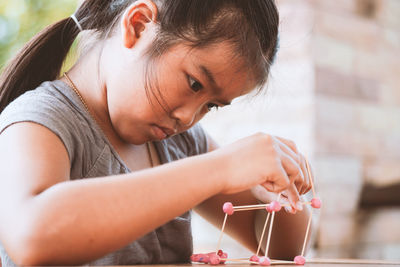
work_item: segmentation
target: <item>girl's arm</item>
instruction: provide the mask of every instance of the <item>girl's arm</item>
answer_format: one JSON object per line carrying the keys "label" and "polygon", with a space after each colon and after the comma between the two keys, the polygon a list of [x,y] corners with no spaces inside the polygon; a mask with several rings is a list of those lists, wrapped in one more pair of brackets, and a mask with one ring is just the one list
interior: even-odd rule
{"label": "girl's arm", "polygon": [[[31,123],[18,123],[6,129],[0,136],[0,235],[2,243],[10,256],[17,264],[28,265],[83,264],[120,248],[139,238],[157,227],[182,214],[194,206],[222,190],[222,183],[218,182],[220,164],[217,158],[201,156],[189,158],[154,168],[128,174],[72,181],[68,181],[70,168],[68,155],[64,146],[57,136],[44,127]],[[200,167],[206,165],[210,168]],[[202,181],[201,187],[198,181]]]}
{"label": "girl's arm", "polygon": [[[0,240],[10,256],[17,264],[30,265],[82,264],[91,261],[118,249],[137,239],[211,197],[222,193],[232,194],[246,190],[258,184],[263,184],[277,192],[290,188],[291,177],[299,173],[299,166],[295,163],[292,153],[287,153],[280,149],[274,138],[260,133],[243,139],[223,148],[205,154],[184,159],[153,168],[128,174],[69,181],[70,164],[67,152],[60,139],[48,129],[35,123],[23,122],[9,126],[0,136]],[[292,191],[292,201],[296,202],[297,191]],[[245,161],[251,157],[253,161]]]}
{"label": "girl's arm", "polygon": [[[305,208],[304,210],[295,214],[290,214],[283,210],[275,215],[273,230],[271,238],[271,243],[268,254],[271,258],[278,259],[287,259],[292,260],[295,256],[300,255],[304,239],[309,213],[309,209]],[[252,252],[256,252],[259,243],[255,233],[258,233],[258,239],[265,222],[264,211],[245,211],[236,213],[232,216],[229,216],[225,228],[225,232],[231,236]],[[231,202],[235,205],[248,205],[261,203],[253,196],[250,189],[236,194],[230,195],[220,194],[212,197],[203,202],[195,208],[195,211],[210,222],[220,230],[225,215],[222,211],[222,205],[227,201]],[[218,149],[218,144],[209,136],[207,136],[209,152]],[[263,200],[267,202],[276,200],[276,194],[266,192]],[[215,236],[215,242],[217,243],[218,236]],[[265,250],[265,242],[261,248]],[[267,235],[268,227],[265,235]]]}

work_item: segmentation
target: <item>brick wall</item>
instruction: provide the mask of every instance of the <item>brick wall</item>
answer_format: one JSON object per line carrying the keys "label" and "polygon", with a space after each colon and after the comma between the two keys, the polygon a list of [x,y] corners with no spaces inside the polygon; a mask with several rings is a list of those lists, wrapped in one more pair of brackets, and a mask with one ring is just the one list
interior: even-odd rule
{"label": "brick wall", "polygon": [[314,12],[314,26],[312,41],[315,76],[316,117],[315,122],[315,165],[321,191],[326,204],[322,212],[318,240],[318,246],[321,256],[399,258],[400,231],[398,225],[400,212],[396,209],[384,210],[376,212],[363,212],[358,209],[359,192],[363,183],[372,183],[378,185],[386,185],[400,180],[400,112],[399,97],[400,77],[396,72],[400,67],[400,1],[396,0],[331,1],[325,0],[316,0],[311,2]]}

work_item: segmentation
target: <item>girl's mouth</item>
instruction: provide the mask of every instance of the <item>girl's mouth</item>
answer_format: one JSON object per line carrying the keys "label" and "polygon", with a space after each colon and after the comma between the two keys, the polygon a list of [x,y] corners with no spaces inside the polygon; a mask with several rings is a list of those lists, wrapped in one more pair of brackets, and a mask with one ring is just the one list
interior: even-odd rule
{"label": "girl's mouth", "polygon": [[166,138],[168,136],[167,133],[164,132],[161,127],[160,127],[156,125],[152,125],[151,128],[153,134],[156,138],[157,140],[161,140]]}
{"label": "girl's mouth", "polygon": [[168,128],[167,128],[153,124],[151,127],[153,134],[158,140],[161,140],[167,138],[167,137],[172,135],[176,133],[176,131],[172,129]]}

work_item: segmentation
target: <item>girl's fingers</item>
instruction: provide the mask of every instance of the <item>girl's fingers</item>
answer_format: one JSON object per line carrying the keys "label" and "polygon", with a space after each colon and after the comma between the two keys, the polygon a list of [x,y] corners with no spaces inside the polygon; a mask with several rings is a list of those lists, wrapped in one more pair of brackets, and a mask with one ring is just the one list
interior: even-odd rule
{"label": "girl's fingers", "polygon": [[300,196],[295,185],[293,184],[291,184],[287,190],[287,195],[289,202],[292,207],[293,210],[302,210],[302,206],[299,201],[300,200]]}
{"label": "girl's fingers", "polygon": [[284,143],[289,147],[296,153],[298,153],[298,150],[296,145],[293,141],[277,136],[275,136],[277,139],[283,143]]}
{"label": "girl's fingers", "polygon": [[[289,184],[285,191],[285,194],[291,206],[291,212],[294,213],[298,210],[302,210],[303,208],[300,202],[299,203],[300,197],[299,191],[302,194],[308,191],[310,178],[307,171],[306,163],[304,158],[298,151],[296,146],[294,142],[278,137],[274,137],[276,142],[279,146],[279,150],[281,167],[289,180]],[[267,183],[263,185],[270,191],[271,186]],[[274,192],[279,192],[276,187]],[[276,180],[279,181],[280,179]]]}
{"label": "girl's fingers", "polygon": [[286,153],[298,162],[300,158],[298,152],[297,147],[294,142],[285,139],[280,137],[274,137],[276,141],[279,145],[282,151],[286,152]]}
{"label": "girl's fingers", "polygon": [[283,167],[282,164],[277,164],[276,169],[271,176],[266,182],[262,184],[268,191],[278,193],[286,189],[290,185],[290,181],[288,175],[286,171]]}
{"label": "girl's fingers", "polygon": [[281,161],[282,165],[286,172],[289,178],[291,184],[294,183],[298,183],[301,185],[303,184],[304,178],[302,170],[298,162],[294,160],[294,159],[283,152],[281,155]]}
{"label": "girl's fingers", "polygon": [[300,167],[302,171],[303,175],[303,180],[301,181],[295,181],[296,186],[300,194],[301,195],[307,192],[307,188],[309,187],[309,176],[307,170],[306,163],[304,158],[300,153]]}
{"label": "girl's fingers", "polygon": [[281,153],[281,165],[286,173],[287,176],[290,182],[290,183],[286,190],[287,196],[288,199],[293,209],[296,210],[302,209],[302,205],[296,205],[300,198],[299,193],[294,183],[292,182],[297,179],[304,180],[301,176],[301,169],[297,162],[285,153]]}
{"label": "girl's fingers", "polygon": [[310,178],[307,170],[306,163],[304,156],[300,153],[298,151],[297,147],[294,142],[291,141],[280,137],[276,137],[282,144],[280,147],[282,151],[283,151],[292,156],[292,158],[296,160],[301,170],[301,177],[296,177],[295,181],[294,182],[296,186],[299,193],[303,194],[309,191],[311,187],[310,186]]}
{"label": "girl's fingers", "polygon": [[277,165],[277,171],[273,174],[274,180],[265,182],[263,185],[268,191],[275,192],[280,192],[284,190],[293,209],[294,210],[298,210],[302,209],[302,205],[296,205],[300,198],[299,192],[304,192],[308,187],[308,182],[309,178],[306,171],[307,170],[303,156],[299,154],[296,145],[292,141],[277,137],[273,137],[277,145],[277,151],[281,160]]}

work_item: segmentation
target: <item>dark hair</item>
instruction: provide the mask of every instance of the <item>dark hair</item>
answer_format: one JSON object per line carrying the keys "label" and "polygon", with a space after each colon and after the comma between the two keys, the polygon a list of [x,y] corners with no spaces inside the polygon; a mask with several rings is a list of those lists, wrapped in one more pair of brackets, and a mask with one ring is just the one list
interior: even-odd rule
{"label": "dark hair", "polygon": [[[158,34],[149,51],[150,57],[156,57],[161,55],[169,48],[180,41],[185,41],[194,47],[203,47],[221,41],[231,41],[238,55],[244,58],[253,72],[260,86],[264,85],[277,50],[279,17],[274,0],[154,0],[158,8],[158,16],[157,20],[159,24]],[[7,65],[0,77],[0,113],[12,101],[26,91],[34,89],[44,81],[51,81],[59,77],[63,62],[72,44],[79,33],[79,29],[71,18],[67,18],[47,27],[31,39]],[[101,39],[107,38],[124,11],[134,0],[85,0],[75,13],[76,17],[84,30],[92,30]]]}

